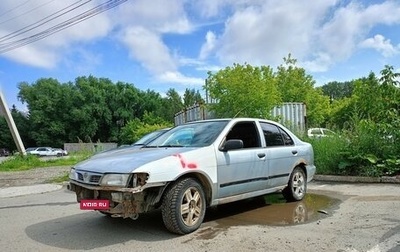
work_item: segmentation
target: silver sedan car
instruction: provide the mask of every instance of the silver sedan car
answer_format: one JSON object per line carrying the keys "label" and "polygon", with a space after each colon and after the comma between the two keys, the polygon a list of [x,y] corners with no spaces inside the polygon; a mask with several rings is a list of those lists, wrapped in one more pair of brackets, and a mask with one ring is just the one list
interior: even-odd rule
{"label": "silver sedan car", "polygon": [[81,210],[96,210],[112,217],[117,217],[137,219],[141,214],[160,207],[165,228],[174,233],[186,234],[197,230],[203,221],[207,207],[214,206],[270,193],[281,191],[288,201],[299,201],[304,198],[307,188],[307,182],[311,181],[316,170],[314,163],[313,150],[310,144],[302,141],[285,127],[273,121],[250,118],[235,118],[198,121],[176,126],[142,148],[125,148],[101,153],[73,167],[70,173],[69,190],[75,191]]}

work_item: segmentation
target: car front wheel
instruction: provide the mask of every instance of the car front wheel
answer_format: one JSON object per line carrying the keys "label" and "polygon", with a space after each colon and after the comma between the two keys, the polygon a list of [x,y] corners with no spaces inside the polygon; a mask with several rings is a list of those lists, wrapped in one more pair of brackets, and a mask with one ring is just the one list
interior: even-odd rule
{"label": "car front wheel", "polygon": [[291,175],[289,180],[288,185],[283,191],[284,198],[288,201],[298,201],[302,200],[305,196],[307,187],[307,181],[306,176],[304,172],[300,167],[296,167],[293,171]]}
{"label": "car front wheel", "polygon": [[179,234],[188,234],[198,229],[202,223],[204,219],[206,206],[205,195],[202,187],[197,180],[190,178],[186,178],[175,183],[167,190],[165,195],[164,195],[161,208],[164,225],[171,232]]}

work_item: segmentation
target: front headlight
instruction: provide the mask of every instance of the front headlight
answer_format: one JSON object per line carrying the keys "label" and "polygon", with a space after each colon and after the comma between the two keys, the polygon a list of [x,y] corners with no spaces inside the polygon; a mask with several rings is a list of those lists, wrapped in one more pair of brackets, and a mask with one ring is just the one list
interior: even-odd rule
{"label": "front headlight", "polygon": [[76,180],[77,179],[76,176],[75,168],[71,168],[69,174],[69,179]]}
{"label": "front headlight", "polygon": [[101,185],[104,186],[126,186],[129,178],[130,176],[130,174],[107,174],[105,175],[104,175],[101,181]]}

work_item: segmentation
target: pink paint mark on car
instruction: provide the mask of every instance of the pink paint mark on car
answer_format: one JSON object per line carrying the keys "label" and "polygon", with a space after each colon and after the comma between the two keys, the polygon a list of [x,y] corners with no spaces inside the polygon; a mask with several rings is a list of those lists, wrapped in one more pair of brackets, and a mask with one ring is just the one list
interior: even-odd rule
{"label": "pink paint mark on car", "polygon": [[196,169],[197,167],[197,165],[193,163],[190,163],[186,166],[190,169]]}
{"label": "pink paint mark on car", "polygon": [[187,165],[184,159],[181,154],[177,153],[179,154],[175,154],[172,156],[175,156],[179,158],[182,168],[196,169],[197,167],[197,165],[193,163],[188,163]]}

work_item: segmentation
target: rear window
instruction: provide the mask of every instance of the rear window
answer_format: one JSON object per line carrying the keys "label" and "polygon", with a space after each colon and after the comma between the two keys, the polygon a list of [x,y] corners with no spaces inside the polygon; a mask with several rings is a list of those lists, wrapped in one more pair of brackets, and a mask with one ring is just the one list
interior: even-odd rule
{"label": "rear window", "polygon": [[290,136],[289,134],[279,127],[275,125],[267,123],[261,123],[261,125],[266,143],[267,147],[279,146],[294,145],[294,141],[293,140]]}

